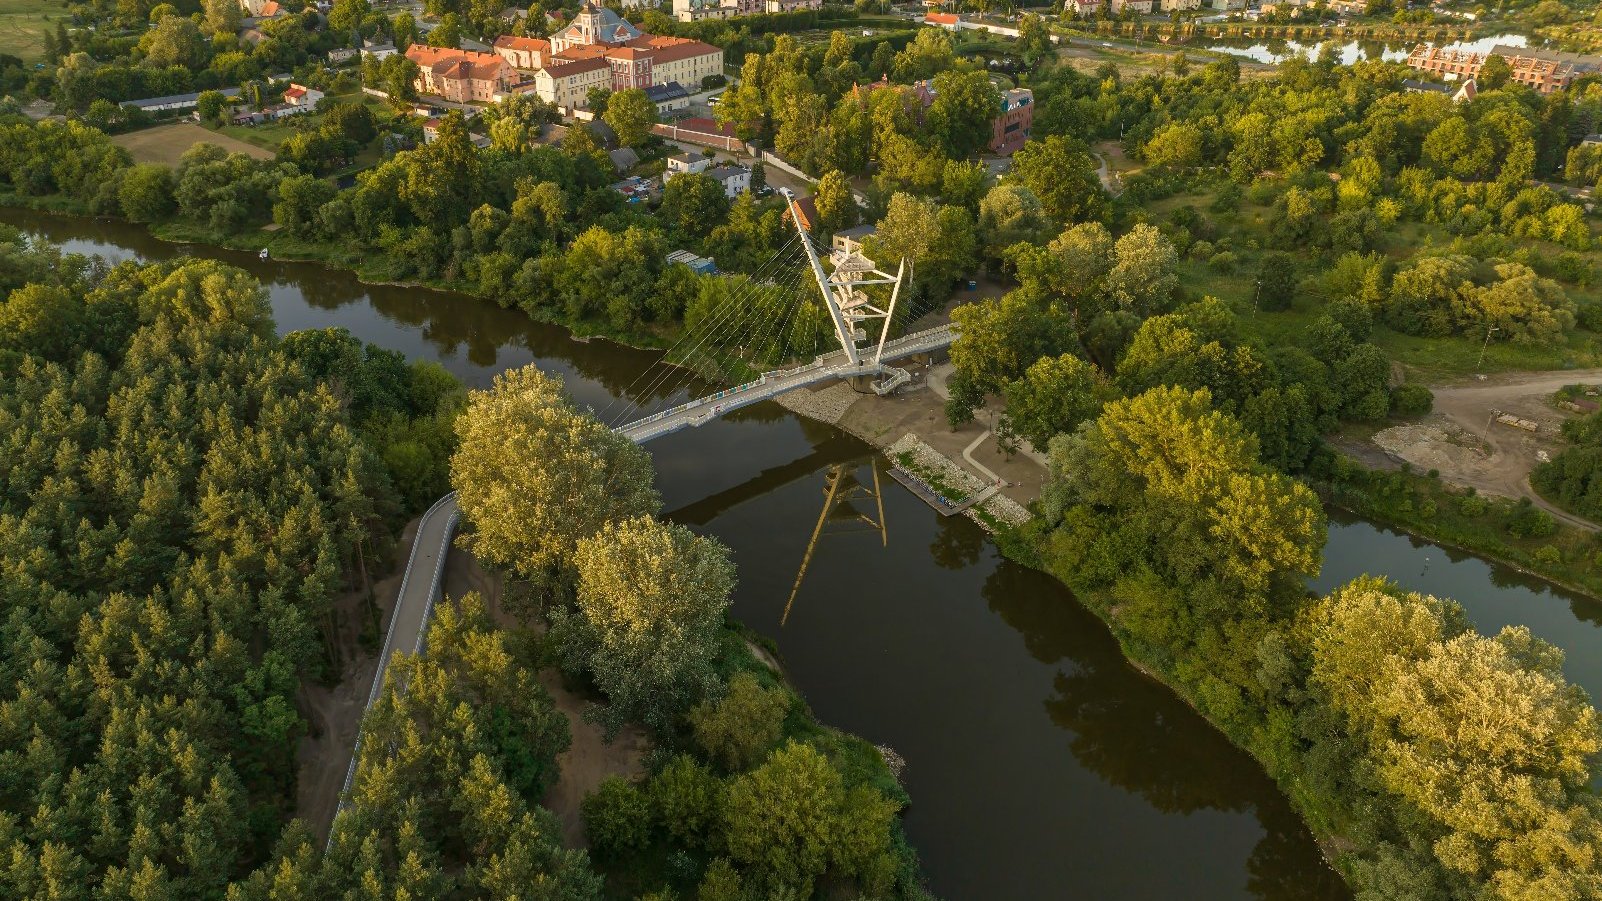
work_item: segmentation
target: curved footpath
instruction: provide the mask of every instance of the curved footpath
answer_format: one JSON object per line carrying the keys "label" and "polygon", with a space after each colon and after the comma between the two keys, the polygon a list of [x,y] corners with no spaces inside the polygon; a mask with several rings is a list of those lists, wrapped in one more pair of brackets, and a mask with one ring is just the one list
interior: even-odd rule
{"label": "curved footpath", "polygon": [[[454,491],[433,504],[420,519],[379,659],[371,690],[362,714],[363,720],[381,693],[391,655],[397,651],[420,653],[423,649],[426,627],[440,593],[449,546],[461,516]],[[361,733],[359,725],[351,759],[341,791],[339,810],[347,805],[361,748]],[[330,845],[334,833],[330,827]]]}

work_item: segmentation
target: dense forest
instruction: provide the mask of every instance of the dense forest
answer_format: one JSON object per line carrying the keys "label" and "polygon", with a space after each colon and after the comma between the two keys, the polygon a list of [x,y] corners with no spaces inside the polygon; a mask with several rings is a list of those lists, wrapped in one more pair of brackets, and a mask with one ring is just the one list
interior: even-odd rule
{"label": "dense forest", "polygon": [[[360,357],[314,374],[298,359],[315,336],[276,340],[263,289],[245,274],[211,262],[106,267],[22,241],[14,232],[0,236],[0,423],[3,427],[5,618],[5,775],[0,817],[8,859],[2,878],[10,897],[220,897],[225,886],[264,862],[292,809],[296,742],[306,727],[295,707],[298,685],[338,673],[329,649],[339,595],[363,585],[405,507],[384,458],[448,411],[460,388],[428,367],[380,366]],[[424,467],[396,466],[417,491],[439,490],[437,476]],[[390,380],[387,398],[357,380],[380,371]],[[325,343],[360,350],[346,335],[334,334]]]}

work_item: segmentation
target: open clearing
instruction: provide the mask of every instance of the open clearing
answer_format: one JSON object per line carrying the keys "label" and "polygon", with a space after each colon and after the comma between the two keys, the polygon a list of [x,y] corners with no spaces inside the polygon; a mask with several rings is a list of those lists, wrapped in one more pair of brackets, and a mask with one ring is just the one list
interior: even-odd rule
{"label": "open clearing", "polygon": [[176,167],[183,153],[196,143],[212,143],[230,152],[241,152],[258,159],[273,159],[274,152],[207,129],[193,123],[180,122],[113,136],[112,141],[127,149],[135,161],[141,163],[160,163]]}
{"label": "open clearing", "polygon": [[[1565,385],[1602,383],[1602,370],[1573,370],[1569,371],[1509,374],[1478,382],[1433,387],[1435,412],[1420,422],[1385,429],[1374,436],[1374,443],[1420,470],[1438,470],[1444,480],[1486,493],[1513,498],[1527,497],[1560,521],[1593,531],[1598,527],[1545,501],[1530,486],[1529,477],[1542,451],[1554,455],[1565,446],[1560,431],[1562,422],[1571,417],[1550,404],[1551,395]],[[1538,423],[1534,434],[1492,421],[1495,410]]]}
{"label": "open clearing", "polygon": [[53,20],[66,18],[65,6],[60,0],[5,0],[0,6],[0,54],[14,55],[29,63],[37,62],[42,58],[44,47],[43,37],[47,27],[54,28]]}

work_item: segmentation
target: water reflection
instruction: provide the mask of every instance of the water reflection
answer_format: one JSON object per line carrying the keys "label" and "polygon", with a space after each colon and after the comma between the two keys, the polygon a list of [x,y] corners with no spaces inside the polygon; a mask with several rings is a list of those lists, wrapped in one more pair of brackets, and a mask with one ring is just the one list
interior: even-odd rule
{"label": "water reflection", "polygon": [[[1313,60],[1318,58],[1324,45],[1320,42],[1272,38],[1260,40],[1238,38],[1203,40],[1196,42],[1197,47],[1247,58],[1264,64],[1277,64],[1297,55]],[[1339,62],[1349,66],[1361,60],[1405,61],[1418,42],[1387,42],[1375,40],[1352,40],[1335,44]],[[1454,49],[1484,54],[1499,44],[1521,47],[1529,46],[1529,38],[1516,34],[1500,34],[1470,41],[1449,43],[1445,46]]]}
{"label": "water reflection", "polygon": [[[937,894],[954,899],[1171,898],[1333,899],[1347,897],[1286,802],[1256,766],[1171,694],[1127,665],[1104,626],[1052,579],[1003,560],[971,521],[941,518],[913,496],[884,481],[888,547],[877,532],[834,535],[816,553],[787,626],[778,623],[821,504],[824,472],[843,462],[858,480],[871,481],[869,447],[835,430],[764,404],[649,445],[669,516],[722,539],[734,552],[740,576],[734,614],[777,642],[788,674],[822,720],[896,748],[909,762],[905,780],[914,801],[905,821]],[[419,289],[360,285],[347,273],[216,252],[266,281],[281,330],[342,325],[358,336],[419,358],[436,359],[472,384],[485,385],[499,368],[533,362],[563,375],[576,398],[598,409],[666,402],[700,387],[640,376],[657,356],[599,341],[574,343],[565,333],[470,298]],[[27,225],[90,250],[171,257],[179,251],[125,225],[27,216]]]}

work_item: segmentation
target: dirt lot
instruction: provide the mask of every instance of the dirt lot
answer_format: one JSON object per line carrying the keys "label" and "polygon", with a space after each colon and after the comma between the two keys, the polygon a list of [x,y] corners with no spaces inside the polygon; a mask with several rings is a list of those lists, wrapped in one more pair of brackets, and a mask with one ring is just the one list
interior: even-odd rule
{"label": "dirt lot", "polygon": [[171,166],[177,165],[183,153],[196,143],[213,143],[230,152],[241,152],[258,159],[271,159],[275,156],[273,152],[209,130],[191,122],[179,122],[114,136],[112,140],[128,150],[137,163],[161,163]]}
{"label": "dirt lot", "polygon": [[[1487,380],[1433,387],[1435,412],[1421,422],[1383,430],[1374,436],[1374,442],[1391,454],[1426,470],[1436,468],[1444,479],[1487,493],[1513,498],[1528,497],[1559,520],[1594,531],[1598,526],[1546,503],[1530,487],[1529,476],[1543,451],[1550,454],[1562,449],[1561,423],[1570,416],[1550,403],[1551,394],[1568,384],[1602,384],[1602,370],[1576,370],[1567,372],[1519,373],[1491,377]],[[1499,411],[1538,423],[1534,434],[1493,421],[1492,411]]]}

